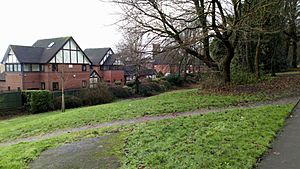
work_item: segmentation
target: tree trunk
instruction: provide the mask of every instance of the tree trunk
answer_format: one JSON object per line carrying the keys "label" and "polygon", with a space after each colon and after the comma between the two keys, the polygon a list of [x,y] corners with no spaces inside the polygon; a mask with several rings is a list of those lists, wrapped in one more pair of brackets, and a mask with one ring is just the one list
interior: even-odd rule
{"label": "tree trunk", "polygon": [[62,85],[61,90],[61,98],[62,96],[61,100],[62,98],[61,103],[61,111],[64,112],[65,112],[65,102],[64,87],[65,76],[64,73],[64,63],[62,66],[61,81],[61,87]]}
{"label": "tree trunk", "polygon": [[138,75],[136,75],[135,80],[136,94],[139,94],[141,92],[139,90],[140,84]]}
{"label": "tree trunk", "polygon": [[286,36],[285,41],[285,52],[284,53],[286,58],[288,59],[289,57],[290,41],[292,39],[288,36]]}
{"label": "tree trunk", "polygon": [[229,84],[231,81],[231,62],[234,56],[234,48],[233,46],[229,41],[228,39],[227,41],[223,41],[224,44],[226,48],[227,52],[226,56],[223,62],[223,76],[225,84]]}
{"label": "tree trunk", "polygon": [[297,68],[298,63],[297,58],[297,40],[295,39],[293,39],[292,49],[293,49],[292,63],[292,67],[295,68]]}
{"label": "tree trunk", "polygon": [[261,78],[260,77],[260,62],[261,46],[261,37],[262,37],[260,34],[259,36],[256,47],[255,62],[255,74],[257,79]]}

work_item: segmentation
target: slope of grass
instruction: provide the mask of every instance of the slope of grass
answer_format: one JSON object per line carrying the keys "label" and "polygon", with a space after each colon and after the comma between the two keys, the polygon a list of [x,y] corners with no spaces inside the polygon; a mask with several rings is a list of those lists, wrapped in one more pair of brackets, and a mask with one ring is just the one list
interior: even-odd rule
{"label": "slope of grass", "polygon": [[128,135],[125,148],[126,155],[123,168],[186,168],[224,169],[251,169],[255,165],[257,160],[268,148],[270,143],[275,136],[277,131],[283,126],[285,119],[292,108],[291,104],[283,106],[266,106],[258,108],[235,110],[222,113],[213,113],[202,116],[183,117],[148,123],[143,125],[139,125],[132,130]]}
{"label": "slope of grass", "polygon": [[0,142],[12,140],[19,138],[23,138],[31,136],[43,134],[60,129],[72,128],[90,124],[94,124],[116,120],[121,119],[126,119],[135,117],[139,117],[147,115],[153,115],[194,110],[201,108],[216,107],[223,107],[240,103],[240,102],[261,100],[262,96],[254,95],[227,96],[211,94],[204,94],[200,93],[195,89],[191,89],[189,90],[184,90],[165,93],[155,96],[139,100],[128,100],[102,105],[67,110],[66,112],[62,113],[58,111],[34,115],[24,116],[9,120],[0,121]]}
{"label": "slope of grass", "polygon": [[[0,147],[0,169],[18,169],[29,168],[28,164],[39,156],[45,150],[57,147],[61,145],[73,142],[78,141],[85,138],[90,138],[102,136],[107,134],[107,131],[111,131],[115,128],[101,128],[103,129],[98,129],[66,134],[61,136],[51,138],[36,142],[26,142],[13,145],[4,147]],[[115,147],[110,150],[107,150],[103,156],[108,156],[113,155],[120,156],[121,153],[119,152],[121,148],[119,148],[122,144],[122,142],[118,140],[122,139],[121,134],[119,138],[115,138],[115,140],[108,140],[116,145],[110,145],[111,147]]]}
{"label": "slope of grass", "polygon": [[123,168],[208,168],[227,168],[250,169],[256,163],[256,159],[262,155],[267,149],[279,128],[283,125],[285,118],[292,107],[291,105],[286,105],[282,106],[266,106],[258,108],[235,110],[222,113],[213,113],[201,116],[182,117],[154,122],[129,126],[117,129],[119,127],[99,129],[95,129],[67,134],[36,142],[27,143],[27,142],[4,147],[0,147],[0,168],[9,169],[15,169],[28,168],[28,164],[39,156],[41,152],[54,147],[86,138],[96,137],[105,135],[109,132],[114,132],[121,131],[118,137],[113,137],[117,140],[110,140],[113,144],[104,156],[108,154],[113,155],[123,160]]}

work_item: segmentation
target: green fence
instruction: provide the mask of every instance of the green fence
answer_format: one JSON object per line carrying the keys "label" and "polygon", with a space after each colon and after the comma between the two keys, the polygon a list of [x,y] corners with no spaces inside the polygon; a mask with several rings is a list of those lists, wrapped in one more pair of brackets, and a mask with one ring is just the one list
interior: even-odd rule
{"label": "green fence", "polygon": [[22,96],[21,92],[10,92],[8,93],[0,93],[0,112],[2,112],[8,110],[16,110],[21,108],[23,104],[22,101]]}
{"label": "green fence", "polygon": [[[23,104],[22,96],[22,92],[21,91],[18,91],[14,92],[10,92],[0,93],[0,116],[3,115],[11,114],[11,112],[22,112]],[[65,93],[65,95],[77,96],[77,98],[80,94],[81,90],[66,90]],[[52,94],[54,99],[61,96],[61,91],[53,91]]]}
{"label": "green fence", "polygon": [[[65,95],[74,96],[79,96],[81,91],[82,90],[77,90],[79,89],[75,90],[65,90],[64,93]],[[56,98],[61,96],[61,91],[53,91],[52,94],[53,94],[53,98]]]}

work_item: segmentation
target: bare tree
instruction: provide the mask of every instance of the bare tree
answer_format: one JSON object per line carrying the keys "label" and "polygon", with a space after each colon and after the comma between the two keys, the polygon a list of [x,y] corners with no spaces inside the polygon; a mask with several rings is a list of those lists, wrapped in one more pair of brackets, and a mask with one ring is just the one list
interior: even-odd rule
{"label": "bare tree", "polygon": [[[151,33],[151,38],[147,39],[150,41],[158,41],[165,46],[171,45],[173,47],[180,48],[190,55],[203,61],[208,67],[217,69],[223,71],[224,82],[230,82],[230,76],[231,62],[235,55],[235,49],[241,32],[246,31],[260,31],[254,26],[247,24],[248,19],[253,19],[253,14],[259,9],[278,4],[281,0],[268,1],[270,0],[260,0],[267,3],[257,3],[247,10],[243,10],[243,4],[251,2],[246,0],[183,0],[107,0],[120,5],[123,10],[123,29],[132,30],[146,34],[147,33]],[[221,60],[221,62],[217,62],[211,57],[209,52],[210,46],[210,37],[218,38],[222,42],[226,49],[226,55]],[[189,31],[191,36],[185,36],[187,31]]]}
{"label": "bare tree", "polygon": [[150,59],[147,55],[146,49],[147,45],[144,44],[144,34],[135,32],[125,32],[123,41],[121,42],[117,45],[119,57],[120,61],[125,65],[124,69],[129,69],[133,73],[136,86],[136,93],[139,93],[139,89],[140,79],[144,74],[146,68],[145,66],[150,60]]}
{"label": "bare tree", "polygon": [[297,27],[297,22],[299,21],[300,13],[299,9],[300,7],[300,1],[298,0],[286,0],[284,1],[284,5],[285,11],[284,9],[284,14],[286,18],[287,24],[287,28],[289,28],[285,31],[283,32],[286,34],[287,38],[286,37],[287,55],[290,47],[290,42],[292,42],[292,67],[297,68],[297,62],[298,64],[297,57],[298,57],[297,52],[297,42],[299,41],[299,37]]}

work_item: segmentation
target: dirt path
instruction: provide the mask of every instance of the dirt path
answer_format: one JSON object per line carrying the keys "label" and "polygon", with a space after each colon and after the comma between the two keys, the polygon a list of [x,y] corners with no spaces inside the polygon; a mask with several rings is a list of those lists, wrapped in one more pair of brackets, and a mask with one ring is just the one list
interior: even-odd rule
{"label": "dirt path", "polygon": [[142,123],[152,121],[157,121],[165,119],[171,119],[173,118],[186,116],[201,115],[209,113],[218,112],[222,112],[235,109],[252,108],[258,107],[266,105],[278,105],[291,103],[292,104],[296,104],[299,99],[299,96],[294,96],[292,97],[277,99],[278,100],[260,102],[242,105],[234,106],[227,108],[220,108],[204,109],[200,109],[195,111],[176,113],[172,113],[163,115],[155,116],[146,116],[142,117],[123,120],[119,120],[110,122],[107,122],[95,125],[89,125],[81,127],[69,129],[59,130],[43,135],[30,137],[26,138],[22,138],[12,141],[0,143],[0,147],[3,146],[7,146],[20,143],[23,142],[32,142],[39,141],[50,138],[58,136],[65,134],[81,131],[93,129],[103,128],[106,127],[118,126],[134,124]]}

